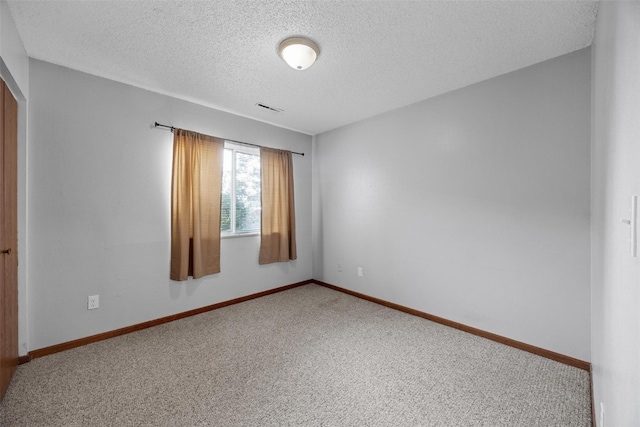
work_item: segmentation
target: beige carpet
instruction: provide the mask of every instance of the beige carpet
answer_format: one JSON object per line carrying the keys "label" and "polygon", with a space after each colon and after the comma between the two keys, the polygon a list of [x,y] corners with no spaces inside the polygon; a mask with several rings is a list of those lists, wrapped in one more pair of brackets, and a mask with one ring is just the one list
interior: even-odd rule
{"label": "beige carpet", "polygon": [[0,426],[484,426],[590,426],[589,376],[587,372],[316,285],[307,285],[178,321],[38,359],[20,366],[0,409]]}

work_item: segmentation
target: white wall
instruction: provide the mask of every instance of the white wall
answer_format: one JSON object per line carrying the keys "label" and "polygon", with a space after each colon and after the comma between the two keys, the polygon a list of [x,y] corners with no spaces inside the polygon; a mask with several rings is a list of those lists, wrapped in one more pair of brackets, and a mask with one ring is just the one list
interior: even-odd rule
{"label": "white wall", "polygon": [[15,88],[19,88],[22,97],[28,100],[28,74],[29,62],[23,45],[7,4],[5,0],[0,0],[0,53],[3,62],[11,75],[5,77],[12,80],[11,84],[15,84]]}
{"label": "white wall", "polygon": [[18,332],[19,354],[24,355],[28,352],[27,303],[27,237],[28,233],[26,196],[27,188],[27,124],[28,120],[27,109],[27,103],[29,91],[29,60],[8,7],[5,0],[0,0],[0,76],[5,81],[18,102],[18,157],[17,161],[18,171],[18,245],[17,252],[19,261],[18,268]]}
{"label": "white wall", "polygon": [[[314,278],[586,361],[590,361],[590,50],[585,49],[317,136],[314,152],[314,198],[314,236]],[[364,269],[364,278],[356,276],[358,266]]]}
{"label": "white wall", "polygon": [[[32,59],[30,68],[29,239],[30,248],[28,309],[30,350],[36,349],[309,279],[312,274],[311,217],[311,138],[312,137]],[[258,266],[259,236],[223,239],[221,249],[221,273],[186,282],[169,281],[170,197],[172,133],[151,127],[154,121],[217,136],[302,152],[307,155],[294,157],[298,261]],[[100,309],[87,311],[87,295],[100,294]]]}
{"label": "white wall", "polygon": [[[626,427],[640,425],[640,370],[637,365],[640,360],[640,259],[629,255],[629,227],[620,220],[629,217],[630,197],[640,193],[640,2],[600,2],[593,51],[592,166],[592,362],[596,416],[599,427],[608,426]],[[604,404],[605,413],[604,424],[600,423],[600,401]]]}

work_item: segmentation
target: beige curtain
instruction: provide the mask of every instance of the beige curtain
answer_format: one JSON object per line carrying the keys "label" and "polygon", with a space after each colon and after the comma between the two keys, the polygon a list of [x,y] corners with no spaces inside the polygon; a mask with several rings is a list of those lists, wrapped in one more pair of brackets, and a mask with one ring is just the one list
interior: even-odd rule
{"label": "beige curtain", "polygon": [[265,264],[277,262],[286,262],[297,258],[295,230],[294,191],[293,182],[292,152],[262,147],[260,151],[261,159],[261,194],[262,200],[261,223],[261,241],[259,259],[259,264]]}
{"label": "beige curtain", "polygon": [[220,272],[220,216],[222,171],[224,147],[224,140],[218,138],[180,129],[174,129],[172,186],[171,227],[171,258],[170,279],[184,281],[190,275],[195,279],[206,275]]}

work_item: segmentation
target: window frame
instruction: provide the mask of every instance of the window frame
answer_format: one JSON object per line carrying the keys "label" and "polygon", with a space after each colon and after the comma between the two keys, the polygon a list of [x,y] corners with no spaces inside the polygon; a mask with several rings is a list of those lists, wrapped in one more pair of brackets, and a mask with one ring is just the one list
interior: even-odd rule
{"label": "window frame", "polygon": [[[236,224],[236,153],[238,152],[249,155],[256,155],[260,159],[260,148],[241,144],[226,140],[224,142],[224,150],[231,150],[232,152],[231,164],[232,166],[230,174],[231,179],[230,218],[231,231],[224,231],[221,229],[221,239],[253,236],[259,236],[261,231],[260,229],[253,231],[236,231]],[[225,172],[223,164],[223,175]]]}

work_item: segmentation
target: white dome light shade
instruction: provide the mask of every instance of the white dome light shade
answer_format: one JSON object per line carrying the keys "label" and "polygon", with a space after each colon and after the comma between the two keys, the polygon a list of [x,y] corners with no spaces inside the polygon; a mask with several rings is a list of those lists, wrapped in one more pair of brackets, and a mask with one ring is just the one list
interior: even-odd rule
{"label": "white dome light shade", "polygon": [[319,54],[319,49],[316,43],[308,39],[297,37],[289,38],[281,42],[278,48],[278,53],[288,65],[297,70],[304,70],[310,67],[316,60]]}

